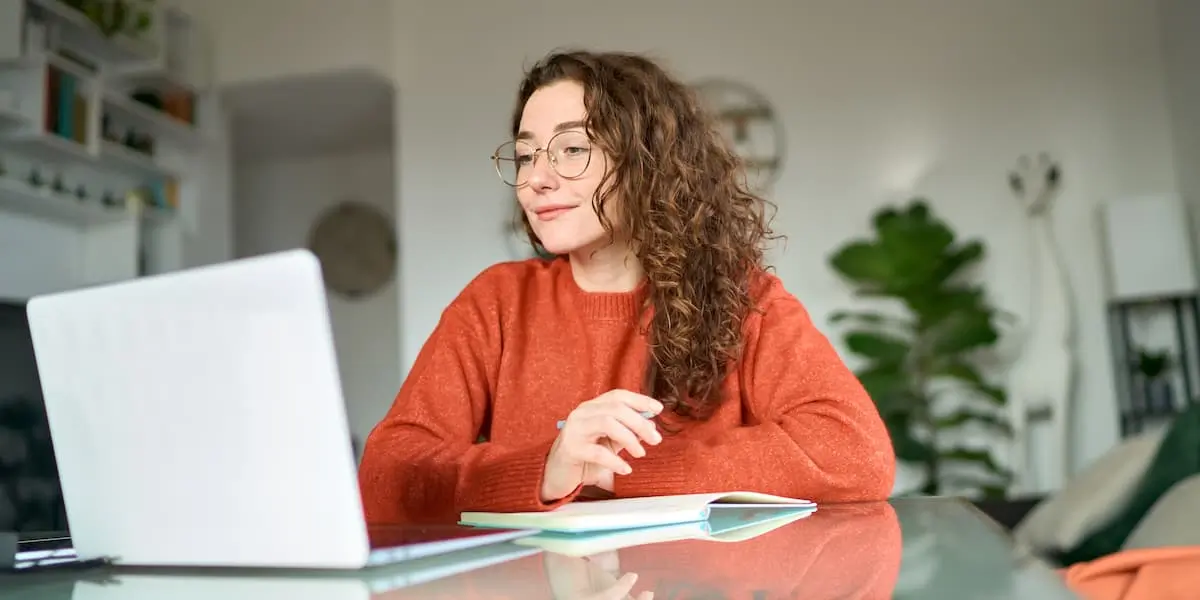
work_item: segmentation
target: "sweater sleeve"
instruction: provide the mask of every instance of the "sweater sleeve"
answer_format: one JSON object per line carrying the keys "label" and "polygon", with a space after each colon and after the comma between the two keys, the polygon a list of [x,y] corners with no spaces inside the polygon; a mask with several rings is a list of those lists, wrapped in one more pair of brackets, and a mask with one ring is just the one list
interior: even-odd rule
{"label": "sweater sleeve", "polygon": [[359,468],[359,479],[366,520],[373,524],[456,522],[462,511],[489,511],[504,512],[548,510],[573,499],[578,491],[550,505],[540,501],[540,488],[546,459],[553,440],[511,448],[478,440],[490,411],[491,388],[500,360],[499,332],[485,324],[490,311],[459,297],[446,311],[419,354],[389,411],[367,438]]}
{"label": "sweater sleeve", "polygon": [[895,457],[888,431],[871,399],[796,298],[788,294],[771,301],[747,330],[745,353],[739,369],[745,425],[699,439],[687,435],[670,436],[658,447],[648,447],[646,457],[628,459],[633,470],[631,475],[614,477],[615,495],[623,497],[735,491],[754,491],[824,502],[878,501],[889,497],[895,478]]}

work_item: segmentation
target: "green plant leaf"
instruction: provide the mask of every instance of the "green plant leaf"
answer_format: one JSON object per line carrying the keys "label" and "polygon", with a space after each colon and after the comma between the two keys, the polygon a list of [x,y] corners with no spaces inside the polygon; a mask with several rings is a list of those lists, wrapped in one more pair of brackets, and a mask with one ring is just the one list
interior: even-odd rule
{"label": "green plant leaf", "polygon": [[963,361],[957,356],[952,358],[933,372],[934,376],[938,376],[951,378],[973,386],[980,386],[985,385],[985,381],[976,367]]}
{"label": "green plant leaf", "polygon": [[831,266],[842,276],[862,286],[873,289],[885,287],[890,278],[893,266],[883,251],[878,245],[865,241],[856,241],[848,244],[834,254],[830,261]]}
{"label": "green plant leaf", "polygon": [[901,317],[892,316],[877,312],[869,311],[853,312],[855,311],[836,311],[830,317],[830,322],[836,324],[848,321],[855,321],[861,325],[884,326],[890,327],[900,331],[912,329],[912,323],[908,320]]}
{"label": "green plant leaf", "polygon": [[999,333],[992,324],[990,313],[974,310],[960,310],[947,315],[939,324],[928,333],[929,343],[934,353],[941,355],[953,355],[993,345],[999,340]]}
{"label": "green plant leaf", "polygon": [[926,464],[936,457],[938,451],[929,444],[914,437],[910,427],[900,422],[895,422],[895,427],[889,425],[889,429],[897,459],[906,462]]}
{"label": "green plant leaf", "polygon": [[990,452],[986,450],[967,448],[955,448],[942,451],[940,455],[942,459],[964,463],[971,463],[976,465],[997,476],[1007,478],[1011,477],[1010,473],[996,462]]}
{"label": "green plant leaf", "polygon": [[993,404],[999,406],[1003,406],[1007,404],[1007,393],[1003,388],[992,385],[981,385],[972,389],[987,399]]}
{"label": "green plant leaf", "polygon": [[1006,394],[1003,388],[988,384],[976,368],[955,355],[946,362],[933,371],[933,375],[937,377],[943,377],[952,379],[964,384],[968,389],[984,397],[991,404],[1003,407],[1007,402]]}
{"label": "green plant leaf", "polygon": [[846,334],[845,339],[847,348],[852,352],[877,361],[892,364],[900,364],[908,355],[910,347],[907,341],[895,336],[883,333],[861,330],[855,330]]}
{"label": "green plant leaf", "polygon": [[935,271],[935,279],[940,283],[945,283],[961,273],[965,268],[972,266],[984,257],[984,248],[981,242],[972,240],[957,248],[950,251]]}
{"label": "green plant leaf", "polygon": [[858,372],[857,377],[876,406],[885,421],[897,416],[907,418],[915,412],[920,412],[923,400],[917,396],[912,388],[910,379],[898,363],[877,363]]}
{"label": "green plant leaf", "polygon": [[934,420],[935,426],[939,429],[954,429],[972,423],[982,425],[1005,435],[1012,435],[1012,427],[1002,415],[964,408]]}

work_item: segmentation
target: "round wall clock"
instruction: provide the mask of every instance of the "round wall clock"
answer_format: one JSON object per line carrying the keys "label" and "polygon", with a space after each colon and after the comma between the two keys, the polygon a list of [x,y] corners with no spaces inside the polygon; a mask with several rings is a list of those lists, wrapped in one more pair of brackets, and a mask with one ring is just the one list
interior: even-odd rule
{"label": "round wall clock", "polygon": [[361,299],[378,291],[393,280],[397,258],[397,243],[391,217],[374,206],[356,201],[345,201],[328,210],[319,217],[309,235],[308,246],[320,261],[326,286],[334,292],[349,299]]}
{"label": "round wall clock", "polygon": [[748,185],[756,192],[767,193],[778,178],[785,154],[784,135],[782,122],[765,96],[757,90],[739,82],[721,79],[711,79],[692,84],[695,90],[715,116],[719,128],[744,162]]}

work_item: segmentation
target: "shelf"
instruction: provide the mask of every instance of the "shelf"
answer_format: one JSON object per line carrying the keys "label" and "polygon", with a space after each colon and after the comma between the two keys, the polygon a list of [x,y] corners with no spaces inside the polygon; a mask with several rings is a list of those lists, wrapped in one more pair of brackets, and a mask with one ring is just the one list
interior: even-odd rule
{"label": "shelf", "polygon": [[23,155],[38,161],[62,167],[74,165],[94,163],[95,159],[88,151],[87,147],[74,141],[56,135],[43,133],[25,134],[23,133],[3,140],[3,146],[17,150]]}
{"label": "shelf", "polygon": [[155,72],[137,72],[119,75],[118,79],[122,84],[137,88],[147,88],[162,92],[196,94],[200,93],[198,87],[180,77],[170,73],[153,71]]}
{"label": "shelf", "polygon": [[3,108],[0,108],[0,129],[5,129],[15,127],[19,127],[27,125],[28,121],[26,117],[15,111]]}
{"label": "shelf", "polygon": [[194,148],[200,141],[195,128],[191,125],[133,99],[111,91],[105,93],[102,104],[118,120],[138,130],[143,130],[155,138],[168,138],[177,143]]}
{"label": "shelf", "polygon": [[174,172],[155,163],[153,159],[138,152],[113,142],[107,141],[101,142],[99,155],[94,154],[86,147],[80,144],[52,134],[38,134],[26,135],[22,134],[4,140],[0,145],[17,150],[23,155],[41,162],[62,167],[77,165],[111,170],[140,180],[147,183],[177,176]]}
{"label": "shelf", "polygon": [[102,166],[134,176],[146,181],[150,181],[177,177],[174,172],[159,165],[150,157],[120,144],[105,140],[101,142],[101,148],[99,161]]}
{"label": "shelf", "polygon": [[142,207],[140,214],[140,218],[144,221],[150,224],[157,225],[166,224],[172,222],[175,218],[177,214],[177,209],[168,208],[146,207]]}
{"label": "shelf", "polygon": [[122,206],[103,206],[97,198],[79,199],[72,195],[53,192],[45,188],[35,188],[11,175],[0,176],[0,211],[9,211],[74,225],[86,225],[115,222],[130,218],[130,213]]}
{"label": "shelf", "polygon": [[83,13],[59,0],[29,0],[30,4],[41,9],[41,14],[48,24],[59,26],[59,44],[89,58],[111,65],[149,60],[155,57],[160,49],[151,42],[136,39],[126,34],[119,34],[109,37]]}

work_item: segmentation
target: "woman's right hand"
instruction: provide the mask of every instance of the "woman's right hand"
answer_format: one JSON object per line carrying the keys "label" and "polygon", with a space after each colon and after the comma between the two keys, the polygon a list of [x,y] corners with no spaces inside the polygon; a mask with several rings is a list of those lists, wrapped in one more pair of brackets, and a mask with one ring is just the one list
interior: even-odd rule
{"label": "woman's right hand", "polygon": [[552,502],[566,496],[581,485],[598,485],[605,471],[617,474],[630,474],[631,466],[618,455],[624,450],[634,457],[644,457],[646,453],[643,443],[656,445],[663,440],[653,421],[639,414],[645,412],[657,415],[663,410],[662,404],[651,397],[625,390],[613,390],[581,404],[569,414],[548,455],[541,491],[543,502]]}

